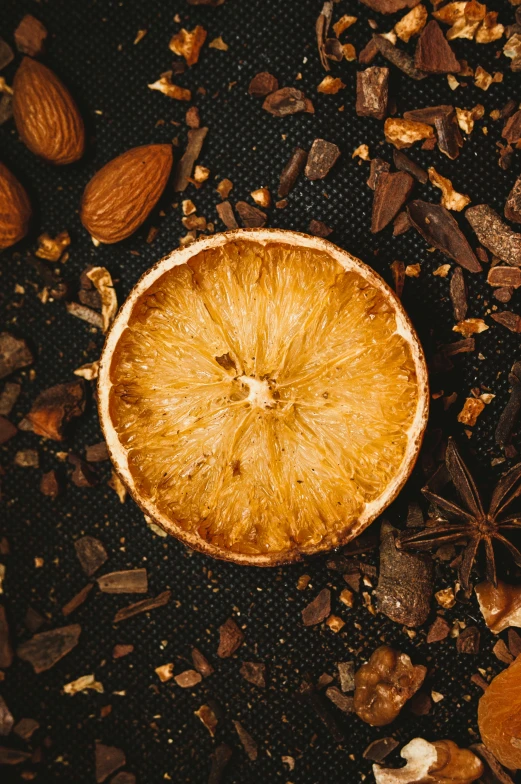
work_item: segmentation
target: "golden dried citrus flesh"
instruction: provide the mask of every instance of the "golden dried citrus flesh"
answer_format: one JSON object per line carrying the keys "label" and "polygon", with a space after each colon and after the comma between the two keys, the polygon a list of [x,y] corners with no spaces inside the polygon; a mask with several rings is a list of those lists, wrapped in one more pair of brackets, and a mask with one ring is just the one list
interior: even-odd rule
{"label": "golden dried citrus flesh", "polygon": [[217,235],[168,256],[142,278],[119,313],[103,352],[99,384],[100,412],[111,457],[135,499],[157,523],[192,546],[219,557],[263,565],[290,560],[346,541],[361,531],[397,493],[412,468],[425,423],[428,397],[424,359],[418,341],[397,299],[378,276],[359,261],[325,241],[289,232],[260,230]]}
{"label": "golden dried citrus flesh", "polygon": [[501,764],[508,768],[515,769],[521,769],[521,654],[514,661],[510,666],[494,678],[479,701],[478,712],[478,724],[483,742]]}

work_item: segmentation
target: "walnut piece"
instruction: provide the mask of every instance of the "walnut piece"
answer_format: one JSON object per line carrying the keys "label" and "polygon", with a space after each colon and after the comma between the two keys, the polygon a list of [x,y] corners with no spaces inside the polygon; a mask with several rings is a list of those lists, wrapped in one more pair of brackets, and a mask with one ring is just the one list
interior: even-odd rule
{"label": "walnut piece", "polygon": [[521,585],[510,585],[498,580],[497,587],[489,582],[481,582],[475,589],[481,611],[487,625],[493,633],[498,634],[505,629],[512,626],[521,627]]}
{"label": "walnut piece", "polygon": [[451,181],[437,172],[435,168],[431,166],[428,169],[429,178],[432,184],[442,192],[441,203],[446,209],[457,211],[462,211],[470,202],[470,198],[466,195],[460,193],[455,190]]}
{"label": "walnut piece", "polygon": [[482,763],[471,751],[459,748],[453,741],[447,740],[438,741],[431,743],[421,738],[415,738],[402,749],[400,753],[402,758],[407,760],[407,765],[399,769],[385,769],[375,764],[373,768],[376,784],[470,784],[480,778],[484,772],[484,767]]}
{"label": "walnut piece", "polygon": [[418,690],[425,679],[427,668],[422,665],[413,666],[409,656],[384,645],[374,651],[368,663],[362,666],[355,675],[355,684],[354,707],[356,713],[365,722],[373,726],[383,726],[392,722],[398,715],[403,706]]}
{"label": "walnut piece", "polygon": [[409,147],[416,142],[421,141],[425,139],[434,138],[434,132],[432,127],[424,123],[393,117],[385,120],[384,129],[385,137],[387,142],[391,143],[398,149]]}

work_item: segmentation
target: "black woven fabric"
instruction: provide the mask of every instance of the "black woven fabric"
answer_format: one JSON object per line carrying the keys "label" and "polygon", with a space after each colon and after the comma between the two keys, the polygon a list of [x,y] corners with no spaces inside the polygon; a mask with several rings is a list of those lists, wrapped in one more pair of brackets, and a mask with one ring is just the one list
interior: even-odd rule
{"label": "black woven fabric", "polygon": [[[68,482],[66,491],[54,502],[39,494],[40,471],[65,468],[56,453],[71,448],[78,452],[101,438],[93,399],[64,446],[23,432],[0,450],[4,474],[0,532],[9,539],[4,598],[16,642],[29,638],[22,621],[29,605],[47,616],[47,629],[75,621],[83,626],[79,646],[51,670],[36,676],[29,665],[16,659],[0,687],[16,719],[32,716],[41,724],[30,746],[42,748],[42,764],[24,766],[41,782],[94,782],[94,741],[122,747],[139,784],[181,783],[202,784],[207,781],[212,749],[225,740],[235,749],[225,780],[231,784],[280,781],[294,784],[357,783],[373,776],[361,753],[372,739],[391,734],[401,743],[419,735],[431,739],[448,737],[465,746],[477,739],[476,712],[480,690],[468,680],[478,667],[497,673],[502,666],[491,653],[494,639],[482,624],[476,605],[454,607],[446,618],[479,624],[483,637],[479,656],[457,654],[454,639],[427,646],[424,628],[412,637],[381,615],[371,616],[359,596],[352,611],[339,603],[342,576],[327,569],[325,556],[282,569],[249,569],[214,561],[151,532],[131,499],[122,506],[106,484],[110,467],[103,463],[99,487],[81,490]],[[198,192],[191,185],[186,193],[209,220],[215,220],[216,183],[226,176],[234,182],[232,200],[247,199],[252,189],[267,185],[275,194],[279,173],[296,144],[308,148],[316,136],[339,144],[342,158],[324,182],[300,179],[285,210],[270,209],[269,226],[307,231],[310,219],[321,219],[335,229],[331,239],[367,262],[390,282],[392,260],[421,264],[421,277],[406,280],[403,300],[428,352],[454,338],[448,279],[431,275],[447,259],[427,246],[413,231],[393,240],[389,230],[373,237],[369,232],[372,192],[366,185],[368,165],[350,157],[357,146],[368,143],[372,154],[392,159],[380,121],[356,117],[354,109],[356,62],[332,65],[347,87],[335,96],[318,95],[315,88],[324,75],[317,56],[314,27],[321,0],[228,0],[219,8],[191,7],[181,0],[2,1],[0,32],[8,41],[24,13],[34,13],[51,32],[45,62],[63,78],[77,99],[88,128],[88,151],[81,163],[54,168],[36,159],[20,142],[12,122],[0,127],[0,157],[25,184],[38,213],[30,239],[0,255],[0,317],[3,328],[25,337],[35,350],[34,379],[25,371],[18,375],[24,387],[12,416],[18,422],[41,389],[71,379],[74,368],[99,356],[103,337],[67,313],[63,302],[41,303],[36,294],[41,284],[27,258],[39,232],[68,229],[73,240],[63,274],[74,285],[88,263],[108,266],[121,302],[139,277],[152,263],[175,247],[184,233],[177,196],[169,188],[146,225],[124,243],[95,249],[78,219],[79,200],[86,182],[101,165],[133,145],[178,139],[180,151],[186,141],[185,105],[147,88],[173,61],[167,42],[179,26],[204,25],[209,40],[222,35],[229,51],[204,48],[199,63],[176,80],[194,91],[194,100],[209,131],[200,162],[211,169],[211,178]],[[399,111],[446,102],[468,108],[482,102],[487,111],[454,163],[439,153],[412,149],[410,155],[424,166],[433,165],[476,203],[485,201],[500,210],[519,170],[519,156],[506,174],[496,164],[502,123],[492,121],[488,113],[519,97],[518,80],[505,57],[495,57],[503,42],[483,46],[456,40],[453,48],[472,65],[505,72],[504,81],[483,92],[470,79],[453,93],[443,75],[416,83],[393,71],[392,90]],[[382,641],[395,645],[432,669],[428,686],[444,696],[428,716],[417,718],[405,711],[393,725],[376,731],[353,716],[336,715],[346,732],[346,742],[336,744],[315,714],[294,696],[305,673],[315,680],[324,672],[336,675],[336,661],[363,662]],[[485,317],[491,328],[477,337],[477,352],[456,358],[453,373],[432,379],[432,392],[458,393],[458,403],[443,414],[440,402],[433,404],[432,425],[455,435],[484,479],[498,475],[490,460],[500,456],[492,435],[508,394],[508,372],[519,351],[519,339],[486,316],[495,306],[484,275],[468,276],[471,317]],[[74,552],[74,541],[86,533],[102,539],[110,556],[105,570],[146,566],[152,595],[171,588],[170,605],[114,626],[113,614],[133,597],[94,594],[66,621],[60,609],[86,582]],[[248,97],[247,83],[260,70],[270,70],[282,85],[296,85],[312,98],[317,112],[278,119],[261,110],[262,100]],[[196,644],[214,664],[216,672],[192,690],[160,682],[153,669],[172,661],[178,673],[190,665],[190,649]],[[333,589],[333,611],[347,622],[340,633],[302,626],[300,610],[326,585]],[[455,418],[471,388],[482,384],[495,394],[468,440]],[[246,643],[233,658],[217,659],[218,627],[232,615],[244,630]],[[369,38],[371,12],[354,0],[335,5],[335,18],[346,12],[360,17],[347,37],[359,51]],[[419,467],[389,514],[402,525],[408,501],[417,499],[424,477]],[[266,662],[269,682],[265,691],[248,683],[238,674],[242,660]],[[193,712],[212,698],[223,710],[214,741]],[[64,683],[93,672],[106,692],[63,695]],[[257,762],[248,761],[231,722],[239,719],[260,745]],[[18,448],[38,448],[41,470],[17,468],[11,463]],[[115,643],[133,643],[135,653],[115,661],[111,656]],[[505,25],[513,21],[513,10],[507,1],[493,3]],[[438,567],[437,589],[449,585],[455,573]],[[417,197],[439,201],[438,190],[417,186]],[[19,781],[20,769],[0,772],[2,782]],[[307,591],[296,591],[299,575],[312,576]],[[145,243],[151,225],[160,229],[155,241]],[[139,29],[149,31],[139,45],[132,44]],[[378,16],[381,31],[389,29],[393,22]],[[508,308],[517,311],[521,300],[516,292]],[[294,771],[282,762],[282,756],[294,757]],[[27,748],[12,735],[4,744]],[[3,73],[11,84],[15,62]],[[101,707],[111,704],[112,712],[102,719]]]}

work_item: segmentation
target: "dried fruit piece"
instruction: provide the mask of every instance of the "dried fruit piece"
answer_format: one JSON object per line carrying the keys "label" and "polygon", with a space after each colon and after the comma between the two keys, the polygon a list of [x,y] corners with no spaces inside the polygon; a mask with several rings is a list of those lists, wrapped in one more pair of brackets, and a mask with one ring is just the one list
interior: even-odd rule
{"label": "dried fruit piece", "polygon": [[392,221],[408,199],[412,191],[414,184],[414,180],[412,176],[405,172],[397,172],[389,173],[383,172],[378,179],[373,199],[371,223],[371,233],[378,233]]}
{"label": "dried fruit piece", "polygon": [[490,582],[483,582],[477,585],[475,589],[481,611],[487,625],[493,633],[498,634],[505,629],[511,626],[521,626],[521,586],[510,585],[498,579],[496,587]]}
{"label": "dried fruit piece", "polygon": [[44,25],[32,15],[26,14],[22,19],[14,32],[14,38],[16,46],[19,52],[26,54],[32,57],[37,57],[43,52],[45,41],[48,34]]}
{"label": "dried fruit piece", "polygon": [[171,38],[169,45],[169,49],[175,54],[179,56],[183,56],[186,62],[189,67],[197,63],[201,49],[206,39],[207,33],[203,26],[197,25],[191,32],[183,28]]}
{"label": "dried fruit piece", "polygon": [[10,247],[26,236],[32,212],[30,202],[26,191],[14,175],[0,161],[0,250]]}
{"label": "dried fruit piece", "polygon": [[492,208],[484,203],[467,209],[465,215],[481,243],[496,256],[512,266],[521,266],[521,234],[516,233],[506,225]]}
{"label": "dried fruit piece", "polygon": [[172,83],[171,79],[173,71],[166,71],[155,83],[148,84],[148,88],[152,90],[158,91],[175,100],[186,101],[190,101],[192,97],[191,90],[179,86]]}
{"label": "dried fruit piece", "polygon": [[275,92],[279,89],[278,79],[268,72],[260,72],[254,76],[250,82],[248,89],[249,94],[255,97],[264,97]]}
{"label": "dried fruit piece", "polygon": [[461,66],[443,33],[439,25],[435,20],[431,20],[424,29],[419,38],[416,49],[415,58],[415,66],[419,69],[431,73],[439,74],[450,73],[457,73],[461,70]]}
{"label": "dried fruit piece", "polygon": [[521,656],[518,656],[512,664],[492,680],[486,691],[480,699],[478,707],[478,725],[483,743],[506,768],[521,769]]}
{"label": "dried fruit piece", "polygon": [[66,425],[73,419],[81,415],[85,408],[85,386],[82,380],[57,385],[45,390],[39,394],[34,402],[30,411],[24,419],[24,429],[30,430],[40,436],[59,441],[63,440]]}
{"label": "dried fruit piece", "polygon": [[156,204],[166,185],[172,165],[172,147],[168,144],[148,145],[132,148],[109,162],[93,176],[84,190],[80,212],[80,219],[91,235],[100,242],[110,244],[118,242],[129,236],[142,224]]}
{"label": "dried fruit piece", "polygon": [[357,72],[356,113],[360,116],[369,116],[380,120],[384,118],[387,112],[389,69],[375,66],[364,70]]}
{"label": "dried fruit piece", "polygon": [[323,179],[330,171],[340,156],[340,150],[337,145],[322,139],[315,139],[309,152],[304,172],[306,177],[311,180]]}
{"label": "dried fruit piece", "polygon": [[442,206],[449,210],[460,211],[464,209],[470,202],[470,197],[460,193],[455,190],[451,181],[438,173],[434,167],[428,167],[428,173],[431,183],[442,191],[441,202]]}
{"label": "dried fruit piece", "polygon": [[18,657],[30,663],[37,674],[46,671],[52,667],[78,644],[81,628],[78,624],[76,624],[33,635],[31,639],[21,644],[16,651]]}
{"label": "dried fruit piece", "polygon": [[432,127],[424,123],[400,118],[391,117],[386,119],[384,126],[384,130],[386,141],[392,144],[398,149],[406,148],[417,142],[425,139],[434,138],[434,133]]}
{"label": "dried fruit piece", "polygon": [[480,778],[484,772],[484,767],[481,761],[469,750],[459,748],[453,741],[449,740],[436,741],[431,743],[421,738],[416,738],[401,749],[400,756],[407,761],[407,766],[397,769],[384,769],[378,765],[372,766],[376,784],[450,784],[470,784]]}
{"label": "dried fruit piece", "polygon": [[368,663],[362,666],[355,675],[354,709],[358,716],[364,721],[372,726],[383,726],[392,722],[398,715],[405,704],[420,687],[424,680],[428,669],[422,665],[413,666],[409,656],[384,645],[374,651]]}
{"label": "dried fruit piece", "polygon": [[13,114],[17,130],[22,140],[32,152],[50,162],[60,165],[71,163],[80,159],[84,153],[85,141],[85,134],[83,122],[73,98],[61,80],[48,68],[35,60],[24,57],[15,75],[13,85]]}
{"label": "dried fruit piece", "polygon": [[469,244],[452,215],[445,207],[419,200],[415,200],[408,205],[407,211],[412,224],[429,244],[440,250],[470,272],[480,272],[482,267]]}

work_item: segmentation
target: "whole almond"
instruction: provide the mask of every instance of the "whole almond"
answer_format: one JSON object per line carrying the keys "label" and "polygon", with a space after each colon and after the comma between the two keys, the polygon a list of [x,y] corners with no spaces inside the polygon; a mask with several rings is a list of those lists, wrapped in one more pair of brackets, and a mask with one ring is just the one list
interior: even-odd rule
{"label": "whole almond", "polygon": [[29,222],[31,215],[31,206],[26,191],[17,179],[4,165],[0,162],[0,249],[7,248],[19,241],[27,234]]}
{"label": "whole almond", "polygon": [[79,160],[83,155],[85,144],[84,124],[77,107],[70,93],[55,73],[42,64],[26,56],[15,74],[13,85],[14,92],[12,105],[15,124],[21,139],[32,152],[48,161],[59,165],[66,164]]}
{"label": "whole almond", "polygon": [[166,185],[172,166],[173,158],[171,144],[159,144],[132,148],[108,163],[94,175],[85,188],[81,204],[80,219],[93,238],[103,243],[110,244],[118,242],[131,235],[144,221],[159,199]]}

